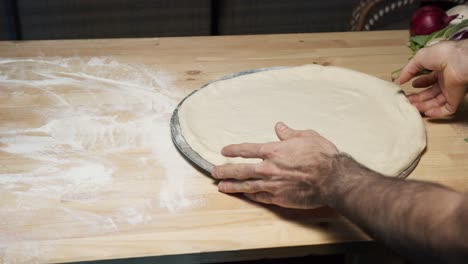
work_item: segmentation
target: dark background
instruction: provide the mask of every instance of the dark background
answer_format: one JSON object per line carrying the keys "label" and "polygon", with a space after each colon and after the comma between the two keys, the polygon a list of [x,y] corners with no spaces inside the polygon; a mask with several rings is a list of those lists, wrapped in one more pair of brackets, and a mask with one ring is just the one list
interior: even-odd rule
{"label": "dark background", "polygon": [[0,0],[0,12],[5,15],[0,21],[0,39],[53,39],[86,38],[141,37],[166,36],[183,36],[272,33],[338,31],[346,31],[354,1],[329,0],[325,1],[297,0],[117,0]]}
{"label": "dark background", "polygon": [[[372,0],[213,0],[0,0],[0,40],[68,39],[106,38],[145,37],[225,35],[279,33],[350,31],[350,22],[353,15],[353,9]],[[418,7],[428,2],[424,0],[385,0],[380,7],[403,1],[410,1],[412,5],[406,8],[399,9],[377,23],[370,29],[401,29],[408,28],[410,14]],[[430,1],[448,7],[466,1],[447,0],[443,1]]]}
{"label": "dark background", "polygon": [[[0,40],[66,39],[144,37],[219,35],[313,32],[346,31],[350,29],[350,21],[353,11],[358,5],[370,1],[360,0],[328,0],[324,1],[312,0],[0,0]],[[398,29],[407,28],[413,8],[400,11],[379,26],[372,29]],[[414,0],[416,6],[424,2]],[[387,3],[398,2],[394,1],[382,1]],[[458,2],[445,0],[439,2]]]}

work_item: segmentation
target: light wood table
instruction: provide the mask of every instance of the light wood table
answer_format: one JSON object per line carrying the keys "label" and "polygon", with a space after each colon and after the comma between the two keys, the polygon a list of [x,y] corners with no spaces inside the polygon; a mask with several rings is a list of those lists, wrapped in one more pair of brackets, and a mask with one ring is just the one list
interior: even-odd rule
{"label": "light wood table", "polygon": [[[390,72],[404,65],[410,53],[406,45],[408,34],[404,31],[376,32],[170,38],[0,42],[0,113],[0,263],[31,262],[66,262],[126,258],[151,257],[161,261],[211,262],[345,252],[369,244],[370,238],[339,214],[328,208],[306,211],[289,210],[251,203],[241,197],[225,195],[218,192],[214,181],[181,158],[171,142],[167,123],[172,107],[189,92],[207,82],[228,74],[254,68],[300,65],[314,63],[346,67],[390,80]],[[427,121],[428,148],[410,178],[441,183],[461,191],[468,191],[468,141],[468,111],[465,104],[455,120]]]}

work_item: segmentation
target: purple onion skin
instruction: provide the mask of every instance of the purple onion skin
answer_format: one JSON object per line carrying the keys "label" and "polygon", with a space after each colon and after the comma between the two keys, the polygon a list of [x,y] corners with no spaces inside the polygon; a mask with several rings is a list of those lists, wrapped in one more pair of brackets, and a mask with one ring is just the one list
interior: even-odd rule
{"label": "purple onion skin", "polygon": [[468,29],[458,32],[451,37],[450,40],[458,41],[461,40],[468,39]]}
{"label": "purple onion skin", "polygon": [[432,6],[425,6],[418,9],[413,15],[411,19],[410,32],[411,36],[420,35],[428,35],[434,32],[444,28],[454,19],[459,15],[448,16],[445,11],[438,7]]}

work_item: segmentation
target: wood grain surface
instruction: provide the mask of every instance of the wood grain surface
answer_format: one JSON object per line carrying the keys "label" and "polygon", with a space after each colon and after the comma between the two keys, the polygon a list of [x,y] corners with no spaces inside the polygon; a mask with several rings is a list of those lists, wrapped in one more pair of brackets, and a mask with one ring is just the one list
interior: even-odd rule
{"label": "wood grain surface", "polygon": [[[405,31],[175,38],[8,42],[0,42],[0,202],[0,263],[33,262],[66,262],[123,258],[158,257],[162,260],[193,262],[209,262],[343,252],[369,241],[369,237],[331,208],[299,211],[255,204],[240,197],[220,194],[213,180],[183,160],[172,145],[167,124],[171,107],[192,90],[209,81],[231,73],[263,67],[300,65],[314,63],[346,67],[390,80],[390,72],[404,65],[411,53],[406,46],[408,35]],[[468,141],[468,108],[465,102],[456,118],[441,120],[426,120],[428,146],[418,166],[408,178],[441,183],[460,191],[468,191]],[[405,85],[407,93],[413,91]]]}

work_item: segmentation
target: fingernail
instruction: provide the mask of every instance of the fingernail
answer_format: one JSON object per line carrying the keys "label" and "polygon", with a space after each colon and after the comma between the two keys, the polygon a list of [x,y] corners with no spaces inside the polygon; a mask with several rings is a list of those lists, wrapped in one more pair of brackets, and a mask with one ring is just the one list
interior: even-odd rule
{"label": "fingernail", "polygon": [[287,128],[287,127],[283,122],[279,122],[277,123],[277,127],[279,130],[283,130]]}
{"label": "fingernail", "polygon": [[393,82],[398,85],[400,85],[400,80],[398,78],[393,81]]}
{"label": "fingernail", "polygon": [[221,181],[218,185],[218,191],[223,192],[224,190],[224,186]]}

